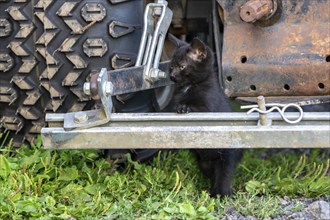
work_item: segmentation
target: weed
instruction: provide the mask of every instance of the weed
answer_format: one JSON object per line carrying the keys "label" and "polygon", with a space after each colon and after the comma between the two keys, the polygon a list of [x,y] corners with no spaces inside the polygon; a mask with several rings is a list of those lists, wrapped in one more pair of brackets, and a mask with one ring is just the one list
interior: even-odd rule
{"label": "weed", "polygon": [[[233,207],[244,216],[254,216],[258,218],[263,218],[282,213],[279,197],[286,195],[292,197],[302,196],[311,197],[330,195],[329,159],[316,149],[308,156],[296,153],[276,154],[266,159],[261,159],[260,154],[263,150],[252,150],[246,151],[244,158],[237,171],[234,188],[237,193],[231,198],[222,199],[216,198],[210,198],[207,191],[209,184],[199,171],[193,155],[190,151],[182,150],[177,153],[163,152],[156,157],[148,164],[140,164],[135,162],[127,155],[127,164],[119,169],[119,165],[99,157],[98,152],[91,150],[51,151],[43,149],[40,137],[37,142],[29,148],[25,146],[15,150],[10,147],[0,146],[0,219],[36,219],[67,219],[73,217],[79,219],[214,219],[220,218],[228,207]],[[300,206],[298,205],[292,208],[299,210]]]}

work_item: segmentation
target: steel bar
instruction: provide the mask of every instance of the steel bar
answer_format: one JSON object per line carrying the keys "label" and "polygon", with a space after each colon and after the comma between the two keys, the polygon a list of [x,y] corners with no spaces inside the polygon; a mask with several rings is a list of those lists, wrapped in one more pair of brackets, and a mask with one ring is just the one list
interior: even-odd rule
{"label": "steel bar", "polygon": [[[242,113],[193,113],[185,115],[180,115],[168,113],[160,114],[145,114],[141,113],[127,114],[112,114],[110,123],[101,126],[87,129],[66,131],[61,127],[52,127],[44,128],[41,130],[44,147],[50,149],[111,149],[131,148],[135,149],[142,148],[330,148],[330,113],[326,112],[322,113],[305,113],[303,121],[298,125],[291,125],[287,124],[281,120],[281,116],[277,113],[268,114],[269,119],[273,120],[272,126],[258,126],[257,123],[259,117],[257,113],[249,115]],[[292,113],[287,113],[287,118],[293,118],[298,116],[298,114]]]}
{"label": "steel bar", "polygon": [[[255,121],[259,120],[259,113],[252,113],[248,115],[243,112],[236,112],[234,113],[192,113],[181,115],[183,114],[169,113],[111,113],[111,122],[134,122],[157,121],[175,121],[179,122],[188,121],[226,121]],[[321,121],[330,122],[330,112],[305,112],[302,121]],[[64,114],[58,113],[50,113],[46,115],[46,122],[60,122],[64,120]],[[270,120],[275,121],[282,121],[281,115],[276,112],[268,113],[267,116]],[[293,119],[297,118],[301,115],[296,112],[289,112],[285,114],[288,119]]]}

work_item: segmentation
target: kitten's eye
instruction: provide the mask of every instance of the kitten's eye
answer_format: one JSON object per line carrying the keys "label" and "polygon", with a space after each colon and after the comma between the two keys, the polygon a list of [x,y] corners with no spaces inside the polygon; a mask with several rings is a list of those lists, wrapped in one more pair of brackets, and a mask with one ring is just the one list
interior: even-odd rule
{"label": "kitten's eye", "polygon": [[180,68],[180,70],[184,70],[186,66],[185,65],[181,65]]}

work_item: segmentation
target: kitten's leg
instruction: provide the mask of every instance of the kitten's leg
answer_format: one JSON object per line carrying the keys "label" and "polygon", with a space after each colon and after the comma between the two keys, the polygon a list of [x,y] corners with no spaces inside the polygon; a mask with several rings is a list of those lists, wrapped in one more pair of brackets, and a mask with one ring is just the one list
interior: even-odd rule
{"label": "kitten's leg", "polygon": [[211,178],[214,176],[214,166],[215,168],[214,163],[216,162],[212,161],[206,161],[200,160],[198,161],[199,167],[201,171],[206,177]]}
{"label": "kitten's leg", "polygon": [[211,178],[211,190],[210,192],[212,197],[219,195],[222,197],[226,196],[230,196],[232,191],[231,186],[232,188],[232,182],[236,167],[237,164],[241,158],[242,154],[241,150],[233,149],[235,150],[220,150],[224,152],[222,152],[220,157],[216,161],[215,160],[213,165],[214,167],[214,172],[212,177]]}

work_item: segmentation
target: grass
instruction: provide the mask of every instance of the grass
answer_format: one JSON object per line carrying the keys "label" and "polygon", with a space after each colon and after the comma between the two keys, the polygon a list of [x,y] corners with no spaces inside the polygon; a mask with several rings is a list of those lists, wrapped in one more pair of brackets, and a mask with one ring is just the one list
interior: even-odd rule
{"label": "grass", "polygon": [[[314,149],[311,154],[307,156],[297,153],[276,154],[266,159],[261,159],[260,155],[264,150],[247,150],[236,174],[234,187],[236,194],[231,198],[221,199],[208,197],[208,181],[201,175],[191,152],[184,150],[174,154],[166,152],[160,154],[147,164],[140,164],[133,162],[127,154],[128,164],[121,166],[112,161],[108,161],[99,157],[98,152],[89,150],[55,151],[43,150],[40,138],[37,143],[30,148],[23,146],[19,149],[13,149],[7,146],[0,147],[0,219],[68,219],[72,217],[79,219],[217,219],[224,215],[225,210],[233,207],[244,216],[253,216],[259,218],[266,218],[283,212],[280,203],[280,197],[286,196],[293,197],[322,197],[330,194],[329,157]],[[299,204],[292,208],[299,210]]]}

